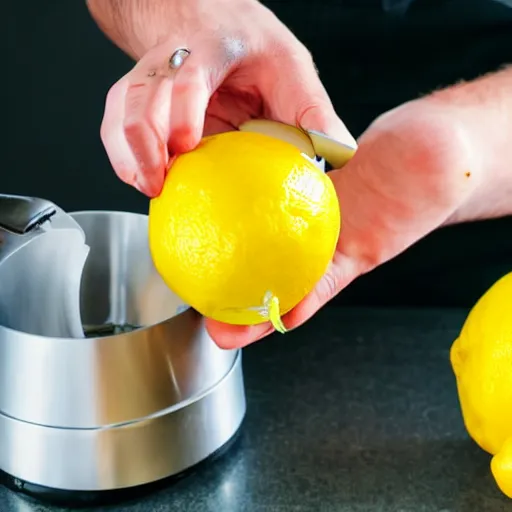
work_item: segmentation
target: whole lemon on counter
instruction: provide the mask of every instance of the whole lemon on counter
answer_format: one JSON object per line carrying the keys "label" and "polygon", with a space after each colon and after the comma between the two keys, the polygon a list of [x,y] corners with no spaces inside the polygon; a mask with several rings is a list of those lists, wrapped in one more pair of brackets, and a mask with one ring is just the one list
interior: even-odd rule
{"label": "whole lemon on counter", "polygon": [[491,469],[498,485],[505,495],[512,498],[512,272],[499,280],[484,294],[471,311],[457,339],[451,349],[451,362],[456,377],[458,393],[465,424],[469,434],[480,447],[493,455]]}
{"label": "whole lemon on counter", "polygon": [[235,131],[205,137],[196,149],[178,156],[172,164],[160,195],[150,201],[149,236],[150,248],[155,267],[166,283],[182,300],[207,317],[230,324],[251,325],[270,320],[278,331],[285,332],[281,318],[312,290],[325,272],[334,254],[340,230],[340,210],[335,189],[329,177],[293,144],[261,133]]}

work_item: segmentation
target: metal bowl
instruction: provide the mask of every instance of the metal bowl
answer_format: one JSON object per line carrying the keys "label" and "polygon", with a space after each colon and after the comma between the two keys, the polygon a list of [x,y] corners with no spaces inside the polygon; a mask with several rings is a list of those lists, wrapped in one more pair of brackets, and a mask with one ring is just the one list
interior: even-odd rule
{"label": "metal bowl", "polygon": [[80,295],[80,308],[86,338],[51,338],[24,333],[0,326],[0,469],[16,477],[40,485],[67,490],[104,490],[143,484],[183,471],[222,447],[237,432],[245,413],[245,399],[239,351],[227,351],[219,349],[208,335],[201,316],[185,304],[167,288],[153,266],[147,243],[147,216],[130,213],[100,211],[71,213],[84,231],[90,252],[83,271]]}

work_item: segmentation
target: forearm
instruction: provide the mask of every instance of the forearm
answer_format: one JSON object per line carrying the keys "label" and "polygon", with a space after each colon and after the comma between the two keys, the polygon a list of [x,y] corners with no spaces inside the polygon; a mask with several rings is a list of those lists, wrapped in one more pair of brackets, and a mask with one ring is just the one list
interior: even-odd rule
{"label": "forearm", "polygon": [[221,9],[228,13],[232,11],[233,3],[240,4],[251,7],[259,0],[86,0],[87,6],[93,18],[104,33],[110,39],[122,50],[134,59],[139,60],[149,50],[165,41],[171,32],[176,35],[183,34],[184,45],[191,34],[187,32],[189,24],[194,25],[195,19],[202,19],[208,21],[211,17],[212,10]]}
{"label": "forearm", "polygon": [[447,224],[512,215],[512,66],[501,71],[487,75],[471,82],[462,83],[433,94],[427,101],[442,102],[449,109],[453,109],[455,115],[460,116],[468,134],[468,146],[473,155],[473,168],[467,168],[467,178],[475,181],[474,189],[467,200],[448,220]]}
{"label": "forearm", "polygon": [[184,3],[188,0],[86,0],[87,6],[94,20],[109,39],[132,58],[136,60],[140,59],[149,49],[158,44],[159,40],[168,33],[169,15],[173,9],[179,8],[180,2]]}

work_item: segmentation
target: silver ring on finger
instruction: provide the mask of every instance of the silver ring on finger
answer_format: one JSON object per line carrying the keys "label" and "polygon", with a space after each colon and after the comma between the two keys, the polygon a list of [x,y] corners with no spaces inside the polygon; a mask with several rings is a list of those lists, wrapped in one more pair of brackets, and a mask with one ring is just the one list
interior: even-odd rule
{"label": "silver ring on finger", "polygon": [[179,48],[172,54],[168,61],[170,69],[176,70],[180,68],[191,53],[189,49],[185,48]]}

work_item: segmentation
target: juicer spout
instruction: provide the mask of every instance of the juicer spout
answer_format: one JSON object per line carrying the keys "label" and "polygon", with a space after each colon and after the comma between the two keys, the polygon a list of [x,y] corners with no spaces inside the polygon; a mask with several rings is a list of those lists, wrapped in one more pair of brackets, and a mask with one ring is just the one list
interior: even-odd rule
{"label": "juicer spout", "polygon": [[63,338],[84,338],[80,310],[80,293],[82,273],[89,251],[83,230],[73,218],[52,202],[38,198],[0,194],[0,326],[30,334]]}

